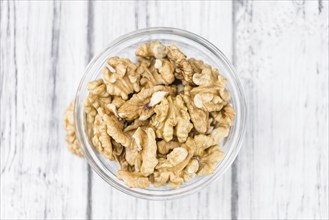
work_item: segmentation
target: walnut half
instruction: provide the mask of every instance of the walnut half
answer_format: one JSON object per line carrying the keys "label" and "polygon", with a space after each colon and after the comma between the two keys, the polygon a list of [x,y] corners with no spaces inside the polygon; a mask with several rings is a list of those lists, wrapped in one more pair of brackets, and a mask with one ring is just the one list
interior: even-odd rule
{"label": "walnut half", "polygon": [[179,142],[185,142],[187,138],[189,133],[193,126],[190,121],[190,117],[187,111],[187,107],[186,107],[182,98],[179,94],[174,100],[170,96],[162,101],[160,104],[155,107],[155,111],[156,115],[152,119],[151,124],[157,129],[156,132],[158,138],[163,138],[167,142],[172,141],[174,134],[175,134]]}

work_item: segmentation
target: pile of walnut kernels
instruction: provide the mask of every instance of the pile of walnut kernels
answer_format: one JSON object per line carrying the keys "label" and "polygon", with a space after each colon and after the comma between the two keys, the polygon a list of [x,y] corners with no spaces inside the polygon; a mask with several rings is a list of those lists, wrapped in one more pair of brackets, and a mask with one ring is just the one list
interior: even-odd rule
{"label": "pile of walnut kernels", "polygon": [[[218,162],[223,158],[224,154],[220,149],[220,144],[223,138],[227,136],[234,120],[235,112],[230,103],[230,94],[225,88],[227,81],[217,70],[201,61],[192,58],[188,59],[175,45],[166,46],[157,41],[140,45],[136,50],[137,64],[125,58],[113,57],[108,59],[107,65],[103,70],[103,78],[88,83],[89,94],[84,103],[88,133],[96,150],[110,160],[116,160],[122,168],[117,172],[117,177],[125,182],[129,187],[146,188],[152,184],[156,186],[168,185],[175,188],[197,175],[209,175],[214,171]],[[67,133],[66,139],[72,152],[78,155],[83,156],[75,136],[73,113],[74,106],[72,102],[65,114],[65,126]]]}

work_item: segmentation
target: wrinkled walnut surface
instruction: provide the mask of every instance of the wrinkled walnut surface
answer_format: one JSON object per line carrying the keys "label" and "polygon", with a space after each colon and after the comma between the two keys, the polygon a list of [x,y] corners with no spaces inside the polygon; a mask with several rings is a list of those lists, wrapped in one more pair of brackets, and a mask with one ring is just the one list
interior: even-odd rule
{"label": "wrinkled walnut surface", "polygon": [[[126,58],[114,57],[109,58],[106,66],[102,69],[103,78],[90,82],[87,87],[89,94],[84,102],[87,131],[96,150],[110,160],[116,160],[121,166],[116,176],[129,187],[136,188],[146,188],[152,185],[158,187],[167,185],[176,188],[193,178],[202,175],[209,175],[213,173],[219,161],[223,159],[224,153],[221,149],[221,141],[229,135],[230,128],[234,123],[235,111],[230,102],[231,97],[230,93],[226,88],[227,80],[220,74],[218,70],[200,60],[192,58],[187,59],[185,54],[175,45],[166,46],[159,42],[155,41],[148,43],[143,43],[136,50],[137,64]],[[79,156],[83,156],[75,134],[73,113],[74,107],[72,102],[65,113],[64,124],[67,135],[66,140],[69,146],[69,150]]]}

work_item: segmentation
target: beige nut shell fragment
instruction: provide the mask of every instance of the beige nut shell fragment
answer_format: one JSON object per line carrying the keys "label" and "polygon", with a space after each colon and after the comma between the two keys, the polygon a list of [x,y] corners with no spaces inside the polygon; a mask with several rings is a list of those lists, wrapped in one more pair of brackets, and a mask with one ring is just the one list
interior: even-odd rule
{"label": "beige nut shell fragment", "polygon": [[216,76],[213,75],[211,69],[204,69],[203,68],[202,73],[197,73],[193,74],[193,80],[194,84],[198,85],[198,86],[202,85],[203,86],[209,86],[213,84],[216,80]]}
{"label": "beige nut shell fragment", "polygon": [[220,92],[219,92],[222,88],[218,86],[212,86],[206,87],[200,86],[191,89],[190,94],[194,104],[197,108],[201,109],[208,112],[219,111],[227,104],[220,96]]}
{"label": "beige nut shell fragment", "polygon": [[124,132],[134,131],[135,130],[140,127],[144,127],[148,126],[149,122],[147,121],[142,121],[138,119],[137,119],[133,121],[133,123],[129,125],[125,128],[124,127]]}
{"label": "beige nut shell fragment", "polygon": [[188,151],[185,148],[181,147],[176,147],[178,148],[174,148],[167,156],[167,159],[164,161],[163,161],[157,165],[156,169],[167,168],[173,167],[185,160],[188,155]]}
{"label": "beige nut shell fragment", "polygon": [[213,137],[209,135],[200,134],[195,136],[193,141],[195,142],[195,146],[196,146],[194,153],[195,156],[201,156],[201,157],[205,154],[205,150],[212,146],[216,145],[215,141]]}
{"label": "beige nut shell fragment", "polygon": [[146,120],[153,115],[154,112],[153,107],[157,104],[166,96],[172,91],[169,87],[161,86],[154,86],[156,87],[145,89],[143,89],[138,93],[134,95],[125,103],[118,109],[118,115],[122,118],[126,119],[127,120],[133,120],[137,119],[142,120]]}
{"label": "beige nut shell fragment", "polygon": [[145,131],[141,128],[140,127],[138,128],[137,129],[132,136],[133,139],[136,144],[137,149],[138,151],[142,151],[144,146],[147,144],[147,135]]}
{"label": "beige nut shell fragment", "polygon": [[213,146],[208,150],[207,154],[200,158],[200,166],[199,170],[197,174],[200,175],[209,175],[213,173],[215,169],[218,162],[224,158],[224,152],[220,151],[218,148],[218,146]]}
{"label": "beige nut shell fragment", "polygon": [[210,135],[211,135],[211,136],[214,140],[215,144],[216,144],[220,145],[222,140],[226,137],[228,136],[229,132],[229,128],[227,127],[218,127],[214,129]]}
{"label": "beige nut shell fragment", "polygon": [[156,114],[152,119],[151,123],[156,129],[156,133],[158,138],[163,138],[167,143],[173,139],[174,133],[177,137],[179,142],[185,142],[187,138],[189,133],[193,127],[192,123],[190,123],[190,118],[188,112],[187,114],[187,109],[183,101],[181,96],[177,96],[173,101],[170,96],[167,98],[162,100],[160,104],[156,106],[154,110]]}
{"label": "beige nut shell fragment", "polygon": [[230,104],[226,104],[220,112],[213,112],[211,113],[213,117],[216,122],[217,126],[229,127],[233,125],[234,121],[235,115],[236,114],[234,109],[233,108]]}
{"label": "beige nut shell fragment", "polygon": [[195,95],[193,101],[194,101],[194,105],[198,108],[208,112],[217,111],[221,110],[222,108],[225,104],[221,98],[220,97],[220,96],[209,93],[200,93]]}
{"label": "beige nut shell fragment", "polygon": [[190,121],[190,116],[187,111],[187,108],[184,103],[182,96],[178,95],[175,99],[174,104],[177,109],[176,114],[177,112],[177,124],[175,128],[175,134],[178,139],[179,142],[185,142],[187,138],[189,133],[193,127],[193,125]]}
{"label": "beige nut shell fragment", "polygon": [[173,188],[177,188],[184,183],[184,179],[177,175],[173,172],[168,171],[160,172],[156,171],[154,174],[154,185],[156,186],[160,186],[168,184]]}
{"label": "beige nut shell fragment", "polygon": [[141,62],[137,70],[141,75],[142,79],[141,77],[140,83],[143,87],[150,88],[156,85],[168,85],[172,83],[175,79],[174,72],[175,69],[173,64],[167,60],[165,59],[157,59],[154,61],[152,61],[152,65],[154,62],[154,65],[148,66],[149,65],[145,61],[140,59]]}
{"label": "beige nut shell fragment", "polygon": [[[195,145],[194,142],[189,142],[190,137],[185,144],[182,144],[182,148],[186,149],[188,154],[187,155],[182,161],[179,160],[185,156],[185,152],[183,155],[184,156],[180,156],[178,161],[180,161],[174,166],[168,166],[156,168],[158,171],[163,172],[171,172],[175,173],[178,177],[187,165],[193,156],[194,154]],[[161,163],[167,163],[167,161],[166,160],[162,160]],[[159,166],[161,166],[160,164]],[[176,152],[177,154],[177,151]]]}
{"label": "beige nut shell fragment", "polygon": [[187,82],[190,83],[192,82],[193,71],[192,67],[188,61],[187,62],[186,57],[175,45],[171,45],[166,48],[168,48],[168,52],[167,55],[169,59],[170,60],[175,63],[178,68],[177,70],[176,68],[176,73],[178,73],[178,75],[176,75],[176,78],[183,79]]}
{"label": "beige nut shell fragment", "polygon": [[87,97],[86,97],[83,104],[84,104],[84,110],[86,114],[86,119],[87,129],[88,135],[92,137],[93,135],[93,126],[95,118],[97,114],[97,110],[93,107],[92,102],[90,100],[89,96]]}
{"label": "beige nut shell fragment", "polygon": [[142,159],[143,159],[141,167],[141,173],[146,176],[152,174],[154,171],[155,166],[157,165],[158,161],[156,157],[157,147],[155,138],[155,134],[152,128],[148,128],[147,131],[147,143],[144,147],[142,153]]}
{"label": "beige nut shell fragment", "polygon": [[167,142],[163,140],[162,140],[157,143],[158,151],[160,154],[164,154],[162,155],[168,154],[169,151],[180,146],[181,145],[177,142],[173,141]]}
{"label": "beige nut shell fragment", "polygon": [[112,154],[112,144],[110,136],[107,133],[107,127],[102,118],[99,114],[95,117],[94,128],[94,135],[92,139],[92,141],[96,149],[101,153],[107,158],[111,160],[115,159],[114,158]]}
{"label": "beige nut shell fragment", "polygon": [[116,175],[117,177],[125,182],[128,187],[133,188],[147,188],[151,183],[148,178],[139,173],[135,173],[126,171],[118,171],[118,173]]}
{"label": "beige nut shell fragment", "polygon": [[191,159],[187,166],[185,168],[183,172],[183,175],[182,175],[185,182],[192,178],[196,176],[198,174],[196,174],[199,168],[199,161],[196,159]]}
{"label": "beige nut shell fragment", "polygon": [[113,156],[118,156],[123,155],[121,154],[125,151],[124,150],[125,147],[117,142],[112,138],[111,140],[113,149]]}
{"label": "beige nut shell fragment", "polygon": [[223,88],[226,86],[227,81],[225,77],[220,74],[219,73],[218,69],[213,68],[209,65],[200,60],[197,60],[191,57],[188,61],[191,65],[194,72],[193,77],[193,82],[195,85],[202,86],[206,86],[215,85],[219,86]]}
{"label": "beige nut shell fragment", "polygon": [[113,75],[116,73],[112,73],[109,68],[105,67],[102,69],[104,81],[107,87],[107,91],[109,94],[122,97],[124,100],[128,99],[128,95],[133,92],[133,87],[127,78],[123,78],[119,76],[117,76]]}
{"label": "beige nut shell fragment", "polygon": [[227,82],[225,78],[219,74],[217,69],[213,69],[209,66],[203,64],[200,68],[201,72],[193,74],[193,83],[198,86],[190,90],[190,93],[192,98],[195,106],[198,108],[208,112],[220,111],[223,107],[230,99],[230,95],[225,88]]}
{"label": "beige nut shell fragment", "polygon": [[111,104],[115,106],[116,108],[117,109],[121,107],[126,101],[127,100],[124,100],[120,97],[119,96],[115,96],[112,101]]}
{"label": "beige nut shell fragment", "polygon": [[124,153],[120,153],[122,154],[114,154],[114,157],[116,161],[120,164],[121,171],[127,171],[132,172],[133,170],[131,166],[128,165],[130,164],[126,161]]}
{"label": "beige nut shell fragment", "polygon": [[131,82],[134,89],[134,91],[138,92],[140,89],[139,83],[138,82],[140,78],[140,75],[136,72],[137,66],[137,65],[133,63],[128,59],[126,58],[113,57],[108,60],[108,64],[115,69],[117,74],[120,76],[127,76],[130,82]]}
{"label": "beige nut shell fragment", "polygon": [[111,104],[107,104],[107,107],[109,110],[110,111],[117,117],[119,117],[117,110],[117,108],[114,104],[110,103]]}
{"label": "beige nut shell fragment", "polygon": [[[157,147],[156,141],[155,138],[155,134],[152,128],[148,128],[147,130],[142,132],[146,132],[146,134],[142,135],[144,140],[140,140],[140,144],[142,149],[142,158],[141,171],[140,171],[142,175],[147,176],[153,173],[155,167],[158,163],[158,161],[156,157]],[[139,128],[136,132],[142,131],[143,130]]]}
{"label": "beige nut shell fragment", "polygon": [[147,119],[149,117],[153,114],[152,108],[150,108],[147,104],[150,100],[151,97],[153,93],[153,89],[142,89],[140,92],[132,96],[132,98],[130,99],[119,108],[118,111],[119,116],[127,120],[134,120],[140,117],[143,119]]}
{"label": "beige nut shell fragment", "polygon": [[183,95],[184,102],[185,102],[190,116],[191,120],[193,123],[195,129],[200,133],[206,133],[209,129],[210,124],[208,123],[209,119],[209,113],[203,110],[196,107],[190,97],[186,95]]}
{"label": "beige nut shell fragment", "polygon": [[93,135],[93,125],[95,118],[95,117],[98,113],[97,114],[97,109],[101,107],[103,108],[108,104],[110,103],[112,99],[110,95],[106,92],[106,87],[102,79],[98,80],[96,80],[89,83],[88,86],[89,94],[85,99],[83,103],[86,116],[88,134],[91,136]]}
{"label": "beige nut shell fragment", "polygon": [[136,92],[140,91],[140,87],[139,82],[140,75],[136,71],[137,65],[133,64],[130,60],[116,57],[113,57],[108,60],[108,64],[115,69],[115,72],[111,72],[111,70],[107,67],[103,67],[103,73],[104,83],[106,84],[107,92],[112,95],[116,96],[120,96],[122,99],[127,100],[130,93]]}
{"label": "beige nut shell fragment", "polygon": [[107,133],[117,142],[125,147],[127,147],[130,145],[131,141],[131,139],[129,135],[123,132],[123,126],[122,122],[119,121],[115,115],[109,115],[104,113],[102,109],[98,109],[98,111],[101,116],[107,127]]}
{"label": "beige nut shell fragment", "polygon": [[156,106],[154,110],[156,115],[152,117],[152,119],[151,123],[156,129],[156,134],[158,138],[162,138],[167,142],[169,142],[173,137],[174,130],[173,128],[177,122],[176,121],[176,115],[173,108],[169,106],[172,106],[172,101],[171,97],[167,97],[169,98],[163,100],[160,104]]}
{"label": "beige nut shell fragment", "polygon": [[191,159],[189,163],[188,164],[185,169],[188,175],[189,174],[193,174],[197,172],[199,168],[199,163],[197,159]]}
{"label": "beige nut shell fragment", "polygon": [[107,91],[106,86],[103,80],[104,79],[97,79],[99,80],[92,81],[88,83],[87,88],[90,94],[96,95],[100,97],[108,97],[109,95],[109,93]]}
{"label": "beige nut shell fragment", "polygon": [[74,109],[74,102],[71,102],[69,106],[66,110],[64,116],[64,127],[67,133],[65,139],[68,145],[69,150],[73,153],[79,156],[83,156],[82,150],[81,149],[76,138],[75,127],[74,119],[73,115]]}
{"label": "beige nut shell fragment", "polygon": [[224,127],[217,127],[219,128],[215,128],[210,135],[208,135],[200,134],[195,136],[193,141],[194,141],[196,146],[194,154],[196,156],[202,156],[204,155],[206,150],[211,147],[214,146],[220,146],[223,139],[228,136],[229,129]]}
{"label": "beige nut shell fragment", "polygon": [[150,43],[144,43],[139,46],[136,51],[136,55],[139,56],[147,58],[155,57],[160,59],[165,57],[167,53],[167,49],[166,46],[161,43],[157,41],[154,41]]}
{"label": "beige nut shell fragment", "polygon": [[153,107],[161,102],[163,99],[164,98],[168,95],[168,91],[160,91],[153,93],[151,97],[150,102],[147,104],[151,107]]}
{"label": "beige nut shell fragment", "polygon": [[126,161],[130,164],[128,165],[134,166],[135,170],[136,171],[140,171],[141,163],[142,163],[142,159],[140,151],[141,151],[138,146],[133,137],[133,141],[132,141],[130,146],[126,148],[126,152],[125,155]]}
{"label": "beige nut shell fragment", "polygon": [[163,59],[156,59],[155,62],[154,66],[159,72],[162,78],[163,83],[167,85],[171,83],[175,80],[174,73],[174,65],[167,60]]}

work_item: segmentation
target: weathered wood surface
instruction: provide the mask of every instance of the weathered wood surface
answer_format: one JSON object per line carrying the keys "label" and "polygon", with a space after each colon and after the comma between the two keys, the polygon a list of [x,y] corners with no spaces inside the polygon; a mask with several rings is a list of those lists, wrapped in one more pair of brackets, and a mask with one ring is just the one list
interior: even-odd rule
{"label": "weathered wood surface", "polygon": [[[315,1],[258,1],[254,2],[240,1],[179,2],[173,1],[72,2],[48,1],[44,2],[10,1],[0,1],[0,32],[1,52],[0,63],[0,119],[1,175],[0,218],[5,219],[61,218],[72,219],[161,219],[165,218],[204,219],[296,219],[328,219],[328,1]],[[171,201],[149,201],[136,199],[111,188],[89,168],[85,161],[69,154],[65,146],[62,120],[64,109],[73,96],[84,69],[91,57],[119,35],[138,29],[152,26],[170,26],[186,29],[207,38],[222,50],[235,64],[243,83],[248,102],[249,122],[244,145],[235,164],[224,177],[197,194]]]}
{"label": "weathered wood surface", "polygon": [[235,165],[237,172],[234,191],[237,195],[235,217],[259,219],[265,218],[282,219],[328,219],[328,45],[328,2],[317,2],[313,1],[297,2],[282,1],[284,2],[240,2],[235,4],[235,62],[239,73],[243,80],[248,101],[249,123],[244,146]]}

